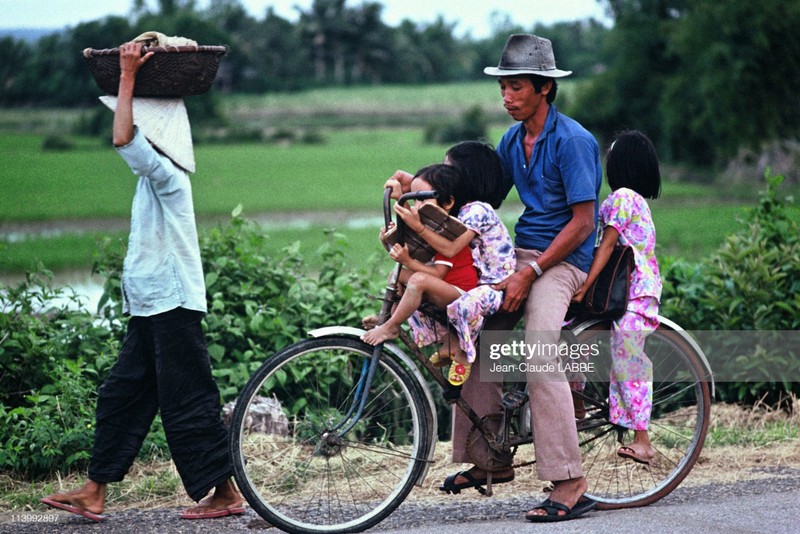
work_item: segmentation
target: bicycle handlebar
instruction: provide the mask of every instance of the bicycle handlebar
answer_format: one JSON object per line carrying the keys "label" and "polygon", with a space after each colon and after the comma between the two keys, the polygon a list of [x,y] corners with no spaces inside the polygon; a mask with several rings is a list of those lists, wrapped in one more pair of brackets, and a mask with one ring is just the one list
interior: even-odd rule
{"label": "bicycle handlebar", "polygon": [[[411,200],[425,200],[438,198],[438,192],[433,190],[404,193],[398,200],[398,204],[402,205]],[[390,200],[392,188],[386,187],[384,193],[383,205],[385,225],[383,226],[387,229],[392,221]]]}
{"label": "bicycle handlebar", "polygon": [[[401,195],[397,202],[400,206],[411,200],[419,201],[438,198],[438,192],[433,190],[412,192]],[[392,221],[390,201],[392,188],[386,187],[384,193],[384,199],[383,203],[384,209],[385,228],[387,231]],[[398,244],[405,244],[405,225],[400,217],[398,217],[397,225],[398,227]]]}

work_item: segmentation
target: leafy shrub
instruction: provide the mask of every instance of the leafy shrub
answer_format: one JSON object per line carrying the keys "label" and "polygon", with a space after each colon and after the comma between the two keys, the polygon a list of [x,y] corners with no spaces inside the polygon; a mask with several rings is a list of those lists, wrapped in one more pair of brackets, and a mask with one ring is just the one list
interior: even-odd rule
{"label": "leafy shrub", "polygon": [[85,310],[83,302],[69,289],[52,289],[49,285],[50,273],[40,268],[39,272],[28,274],[25,281],[13,287],[0,287],[0,418],[0,471],[10,471],[32,478],[48,474],[54,470],[78,468],[85,465],[91,444],[95,390],[111,365],[118,349],[118,343],[109,327]]}
{"label": "leafy shrub", "polygon": [[454,121],[432,124],[425,128],[424,139],[426,143],[447,144],[470,140],[483,140],[487,138],[488,119],[480,106],[474,106],[463,113],[459,119]]}
{"label": "leafy shrub", "polygon": [[[339,324],[359,325],[362,316],[376,308],[367,295],[379,293],[382,276],[374,273],[368,264],[359,272],[348,269],[342,249],[343,236],[328,231],[330,240],[316,252],[323,257],[323,266],[319,272],[311,273],[299,253],[299,243],[280,251],[274,256],[268,256],[269,238],[256,223],[240,218],[238,207],[230,223],[217,226],[201,233],[200,243],[206,282],[208,313],[205,318],[205,334],[215,376],[224,402],[232,400],[265,358],[287,345],[305,337],[308,330],[324,325]],[[106,276],[105,290],[101,302],[114,309],[112,316],[119,313],[119,283],[122,255],[118,248],[107,246],[103,252],[111,255],[95,264],[95,271]]]}
{"label": "leafy shrub", "polygon": [[[783,177],[768,177],[768,188],[762,194],[758,205],[747,212],[738,230],[728,236],[715,254],[700,264],[692,265],[680,261],[669,264],[665,270],[662,314],[691,330],[766,331],[797,330],[800,326],[800,226],[786,207],[792,199],[782,200],[776,193]],[[765,349],[753,354],[726,354],[726,376],[752,377],[756,369],[773,369],[780,369],[788,376],[800,375],[800,361],[796,355],[778,354]],[[716,388],[724,400],[752,403],[760,399],[777,403],[788,392],[800,393],[800,384],[766,378],[763,382],[722,383]]]}
{"label": "leafy shrub", "polygon": [[[126,326],[121,309],[120,277],[125,248],[121,241],[108,239],[102,242],[92,271],[106,278],[99,313],[93,315],[70,289],[51,289],[48,271],[29,274],[24,282],[14,287],[0,287],[0,470],[35,479],[58,470],[85,468],[93,438],[95,392],[115,361]],[[324,267],[312,273],[299,254],[299,243],[272,255],[267,254],[269,238],[257,224],[238,217],[238,210],[230,223],[202,232],[200,241],[206,279],[209,312],[205,319],[205,331],[215,376],[224,401],[233,400],[253,371],[271,354],[286,345],[305,337],[309,329],[332,324],[360,324],[361,317],[376,307],[367,294],[378,293],[384,274],[376,275],[368,265],[356,271],[346,267],[342,236],[329,231],[329,241],[317,252],[324,259]],[[158,418],[142,449],[141,457],[162,456],[168,452],[162,426]]]}

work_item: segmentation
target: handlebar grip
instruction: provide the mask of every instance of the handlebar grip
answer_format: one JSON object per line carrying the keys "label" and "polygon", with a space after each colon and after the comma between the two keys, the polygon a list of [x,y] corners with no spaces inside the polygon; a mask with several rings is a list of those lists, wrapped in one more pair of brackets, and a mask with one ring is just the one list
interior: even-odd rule
{"label": "handlebar grip", "polygon": [[420,191],[403,194],[397,202],[401,205],[410,200],[423,200],[434,199],[438,198],[438,192],[433,190],[427,191]]}
{"label": "handlebar grip", "polygon": [[383,205],[384,217],[385,225],[384,223],[384,228],[388,229],[392,221],[391,210],[391,204],[390,204],[392,188],[387,186],[384,191]]}

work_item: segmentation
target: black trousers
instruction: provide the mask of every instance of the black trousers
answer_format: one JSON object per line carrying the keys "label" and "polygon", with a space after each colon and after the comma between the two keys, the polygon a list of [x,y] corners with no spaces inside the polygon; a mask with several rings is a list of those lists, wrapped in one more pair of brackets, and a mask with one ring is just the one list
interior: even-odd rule
{"label": "black trousers", "polygon": [[159,409],[171,455],[188,495],[197,502],[214,487],[228,479],[232,474],[228,451],[228,433],[222,421],[219,390],[212,376],[209,357],[201,324],[204,313],[179,308],[151,317],[130,317],[123,346],[109,376],[98,390],[95,439],[88,474],[90,479],[102,483],[122,481],[134,461]]}

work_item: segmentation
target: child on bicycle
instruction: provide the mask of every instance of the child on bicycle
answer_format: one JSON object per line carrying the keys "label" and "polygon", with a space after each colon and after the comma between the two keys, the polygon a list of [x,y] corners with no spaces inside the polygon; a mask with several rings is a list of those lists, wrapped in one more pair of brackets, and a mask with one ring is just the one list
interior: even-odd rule
{"label": "child on bicycle", "polygon": [[[375,345],[398,336],[401,325],[410,319],[415,341],[422,344],[431,337],[437,338],[442,334],[439,328],[429,334],[427,322],[416,312],[423,300],[442,308],[469,290],[477,286],[478,276],[469,247],[465,244],[449,257],[437,252],[431,264],[423,263],[411,257],[408,246],[396,243],[389,250],[390,257],[403,266],[398,281],[404,288],[400,301],[387,321],[364,334],[362,338],[365,342]],[[437,205],[452,215],[457,214],[466,201],[463,197],[462,174],[454,167],[442,163],[422,168],[414,176],[410,187],[412,192],[432,190],[438,192]],[[411,210],[416,211],[422,205],[433,200],[419,201]],[[423,225],[419,235],[424,239],[427,228]],[[382,230],[381,236],[382,242],[385,234]]]}
{"label": "child on bicycle", "polygon": [[651,213],[646,198],[658,198],[661,187],[659,165],[655,149],[648,137],[639,131],[626,131],[617,135],[606,155],[606,175],[612,192],[600,207],[599,216],[602,235],[586,280],[573,298],[573,302],[580,302],[607,262],[615,244],[633,246],[636,267],[632,273],[627,311],[613,323],[610,340],[612,359],[609,402],[611,423],[634,430],[634,441],[617,449],[617,454],[621,457],[649,465],[655,453],[647,431],[652,408],[652,364],[644,351],[645,337],[659,326],[658,314],[662,285],[655,253],[656,235]]}
{"label": "child on bicycle", "polygon": [[[426,229],[420,220],[415,208],[396,206],[395,210],[411,230],[415,231],[439,253],[451,257],[466,248],[470,251],[479,273],[478,287],[460,293],[447,302],[448,318],[458,334],[459,345],[449,350],[449,337],[443,344],[443,348],[431,357],[433,365],[450,364],[447,381],[458,387],[468,378],[476,355],[474,344],[483,322],[483,317],[497,311],[502,303],[502,293],[491,288],[491,284],[498,282],[514,272],[516,262],[513,244],[507,229],[497,215],[492,206],[499,203],[494,193],[502,175],[502,168],[494,151],[489,145],[477,142],[465,142],[452,147],[444,158],[447,165],[464,171],[464,180],[457,192],[459,209],[451,208],[469,230],[452,241]],[[361,337],[364,341],[374,344],[396,337],[403,321],[410,318],[415,341],[422,346],[442,340],[437,330],[426,325],[419,315],[412,316],[406,307],[401,315],[399,307],[388,322]],[[398,187],[415,189],[416,177],[408,187],[405,174],[386,183]],[[422,301],[408,300],[416,306]]]}

